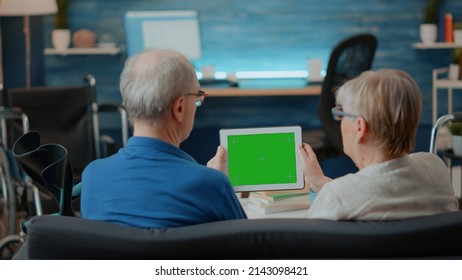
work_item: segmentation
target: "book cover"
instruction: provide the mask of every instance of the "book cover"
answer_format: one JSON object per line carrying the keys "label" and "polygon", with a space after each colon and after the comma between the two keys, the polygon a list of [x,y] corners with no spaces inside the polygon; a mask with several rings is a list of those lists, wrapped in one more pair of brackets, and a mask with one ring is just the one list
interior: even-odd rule
{"label": "book cover", "polygon": [[252,192],[251,194],[250,192],[249,198],[251,197],[263,199],[269,201],[276,201],[289,198],[303,195],[307,195],[309,193],[294,193],[280,194],[266,195],[259,192]]}
{"label": "book cover", "polygon": [[261,207],[257,205],[250,203],[247,206],[249,209],[259,213],[266,214],[289,211],[300,210],[309,208],[309,203],[305,201],[306,202],[300,202],[284,205],[278,205],[271,207]]}
{"label": "book cover", "polygon": [[257,193],[268,196],[275,196],[287,194],[305,194],[310,192],[310,191],[309,187],[305,186],[303,189],[291,190],[270,191],[261,191],[255,192],[253,193]]}
{"label": "book cover", "polygon": [[268,207],[284,205],[300,202],[310,203],[310,198],[309,194],[301,194],[303,195],[291,196],[286,198],[273,201],[272,201],[256,196],[249,195],[249,203],[251,203],[257,205],[261,207]]}

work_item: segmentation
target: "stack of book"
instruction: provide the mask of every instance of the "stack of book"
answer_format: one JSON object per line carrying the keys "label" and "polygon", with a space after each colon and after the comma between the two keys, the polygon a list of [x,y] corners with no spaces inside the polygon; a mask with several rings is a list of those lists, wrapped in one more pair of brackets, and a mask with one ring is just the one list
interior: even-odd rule
{"label": "stack of book", "polygon": [[302,190],[280,191],[252,192],[249,196],[249,202],[247,207],[255,212],[267,214],[280,212],[297,210],[306,209],[310,207],[310,202],[309,189],[307,188]]}

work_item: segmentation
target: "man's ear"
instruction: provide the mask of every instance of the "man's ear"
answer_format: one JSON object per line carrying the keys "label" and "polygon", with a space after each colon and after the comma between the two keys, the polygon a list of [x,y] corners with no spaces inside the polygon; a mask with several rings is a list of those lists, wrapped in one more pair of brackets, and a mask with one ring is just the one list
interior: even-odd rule
{"label": "man's ear", "polygon": [[171,107],[171,112],[173,119],[181,123],[182,122],[184,118],[185,106],[185,97],[183,96],[178,97],[173,103]]}
{"label": "man's ear", "polygon": [[356,138],[358,143],[362,142],[368,131],[368,128],[367,123],[363,117],[357,117],[355,123],[356,127],[355,128],[356,134]]}

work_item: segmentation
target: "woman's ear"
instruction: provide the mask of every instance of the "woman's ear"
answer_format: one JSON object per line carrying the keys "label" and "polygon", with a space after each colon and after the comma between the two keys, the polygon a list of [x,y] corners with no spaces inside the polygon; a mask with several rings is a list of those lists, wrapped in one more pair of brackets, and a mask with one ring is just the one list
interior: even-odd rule
{"label": "woman's ear", "polygon": [[368,131],[368,128],[367,123],[363,117],[358,117],[355,122],[356,128],[356,138],[358,143],[362,142]]}

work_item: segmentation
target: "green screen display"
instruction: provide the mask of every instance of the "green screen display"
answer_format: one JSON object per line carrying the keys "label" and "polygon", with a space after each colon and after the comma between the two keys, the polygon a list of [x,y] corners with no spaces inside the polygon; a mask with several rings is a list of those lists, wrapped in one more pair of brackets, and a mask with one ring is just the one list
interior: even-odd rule
{"label": "green screen display", "polygon": [[228,167],[230,183],[234,186],[270,184],[279,184],[296,183],[296,169],[295,138],[294,133],[275,133],[272,134],[229,135],[227,139],[228,151]]}

